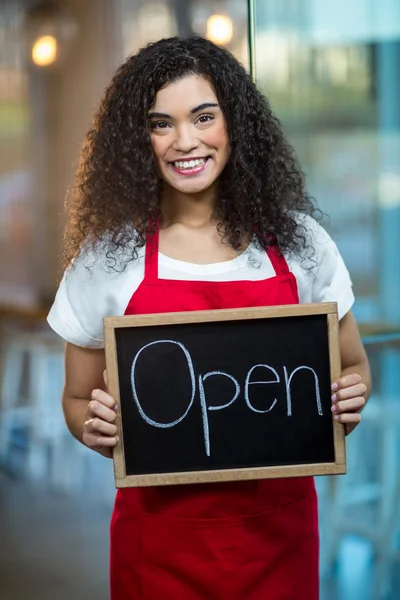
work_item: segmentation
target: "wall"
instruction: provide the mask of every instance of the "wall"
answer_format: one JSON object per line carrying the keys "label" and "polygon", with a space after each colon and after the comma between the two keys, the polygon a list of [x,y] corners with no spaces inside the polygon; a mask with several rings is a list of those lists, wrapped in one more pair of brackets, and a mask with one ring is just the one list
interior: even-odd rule
{"label": "wall", "polygon": [[[37,191],[36,204],[37,226],[43,235],[37,236],[36,261],[41,300],[47,303],[51,301],[61,274],[59,253],[61,246],[64,218],[63,211],[66,191],[73,181],[79,150],[85,133],[88,129],[96,106],[117,64],[117,52],[115,42],[115,24],[113,3],[102,0],[60,0],[59,4],[66,8],[78,26],[78,34],[71,46],[64,62],[58,70],[42,74],[35,71],[31,72],[32,105],[35,111],[33,123],[33,139],[41,139],[41,152],[37,152],[36,187]],[[35,161],[35,152],[31,154]]]}

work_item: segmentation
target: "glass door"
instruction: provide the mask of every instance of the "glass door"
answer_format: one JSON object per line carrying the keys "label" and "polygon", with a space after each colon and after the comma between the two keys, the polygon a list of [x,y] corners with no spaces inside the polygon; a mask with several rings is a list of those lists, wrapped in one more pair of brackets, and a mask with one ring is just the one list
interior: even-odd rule
{"label": "glass door", "polygon": [[[374,386],[373,394],[363,414],[363,425],[347,439],[349,476],[336,479],[335,487],[340,487],[341,499],[335,493],[333,506],[323,494],[324,481],[318,481],[321,497],[322,550],[323,598],[335,599],[370,600],[399,598],[400,582],[398,564],[400,543],[400,450],[399,446],[400,416],[400,2],[396,0],[356,0],[249,0],[250,62],[255,80],[281,121],[306,175],[309,191],[323,212],[330,216],[323,223],[338,245],[352,277],[356,299],[354,310],[371,363]],[[332,563],[327,556],[334,545],[337,567],[332,586]]]}

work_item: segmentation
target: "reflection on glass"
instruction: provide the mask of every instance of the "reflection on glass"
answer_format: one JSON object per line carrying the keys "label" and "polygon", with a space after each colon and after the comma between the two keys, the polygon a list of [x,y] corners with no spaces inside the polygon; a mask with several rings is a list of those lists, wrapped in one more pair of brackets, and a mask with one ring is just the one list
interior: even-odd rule
{"label": "reflection on glass", "polygon": [[252,0],[255,19],[254,51],[255,75],[259,86],[270,99],[274,110],[281,120],[306,173],[310,191],[323,211],[331,217],[325,224],[337,243],[352,276],[356,297],[354,311],[363,332],[373,374],[374,392],[363,414],[363,424],[347,440],[348,476],[341,478],[319,478],[317,482],[320,496],[322,600],[396,600],[400,593],[398,562],[400,553],[400,329],[400,2],[393,0],[324,1],[316,0]]}
{"label": "reflection on glass", "polygon": [[372,0],[361,0],[354,5],[343,0],[334,3],[311,0],[254,0],[255,22],[255,65],[258,84],[270,99],[294,146],[308,178],[310,190],[322,209],[332,217],[329,227],[343,254],[353,278],[357,299],[355,311],[359,321],[383,323],[395,327],[400,324],[400,268],[397,257],[400,253],[400,3],[394,0],[378,4]]}

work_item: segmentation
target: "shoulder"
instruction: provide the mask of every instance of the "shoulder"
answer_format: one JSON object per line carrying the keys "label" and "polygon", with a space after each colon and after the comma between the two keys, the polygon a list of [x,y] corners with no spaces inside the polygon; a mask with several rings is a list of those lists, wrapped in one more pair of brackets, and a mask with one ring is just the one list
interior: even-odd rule
{"label": "shoulder", "polygon": [[79,346],[94,348],[100,348],[104,347],[103,336],[103,318],[107,316],[118,316],[124,314],[127,305],[132,295],[142,281],[144,272],[144,253],[139,251],[139,256],[135,259],[119,264],[112,264],[101,247],[98,252],[86,247],[65,272],[61,281],[53,304],[47,319],[50,326],[65,340]]}
{"label": "shoulder", "polygon": [[298,226],[298,230],[297,235],[302,236],[305,242],[305,247],[303,251],[298,254],[288,253],[288,259],[293,263],[298,263],[302,269],[307,270],[312,278],[316,277],[320,268],[326,259],[337,257],[339,253],[338,249],[334,241],[325,228],[312,216],[296,212],[293,212],[293,216]]}
{"label": "shoulder", "polygon": [[314,218],[312,216],[294,211],[292,214],[294,219],[298,225],[300,233],[304,235],[308,244],[312,249],[316,255],[318,255],[325,251],[328,246],[334,242],[324,227]]}
{"label": "shoulder", "polygon": [[290,254],[286,256],[290,270],[295,274],[298,286],[300,302],[337,302],[339,315],[340,318],[349,311],[354,302],[351,278],[343,259],[335,242],[323,226],[310,216],[296,213],[295,218],[306,238],[306,250],[303,256],[294,256]]}

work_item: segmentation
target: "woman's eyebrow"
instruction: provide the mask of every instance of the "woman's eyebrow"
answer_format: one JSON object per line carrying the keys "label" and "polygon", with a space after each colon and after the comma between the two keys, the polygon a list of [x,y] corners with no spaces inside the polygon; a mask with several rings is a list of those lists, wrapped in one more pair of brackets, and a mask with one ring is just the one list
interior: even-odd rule
{"label": "woman's eyebrow", "polygon": [[[207,102],[201,104],[190,110],[190,114],[194,114],[200,111],[210,108],[214,108],[220,106],[216,103]],[[156,112],[151,112],[147,114],[149,119],[155,118],[164,119],[168,119],[172,120],[172,116],[166,113]]]}
{"label": "woman's eyebrow", "polygon": [[194,114],[200,111],[204,110],[208,108],[212,108],[220,106],[216,103],[206,102],[208,103],[204,103],[192,109],[191,109],[190,113],[193,114]]}
{"label": "woman's eyebrow", "polygon": [[153,112],[148,113],[148,119],[155,118],[171,119],[173,118],[169,115],[165,113]]}

